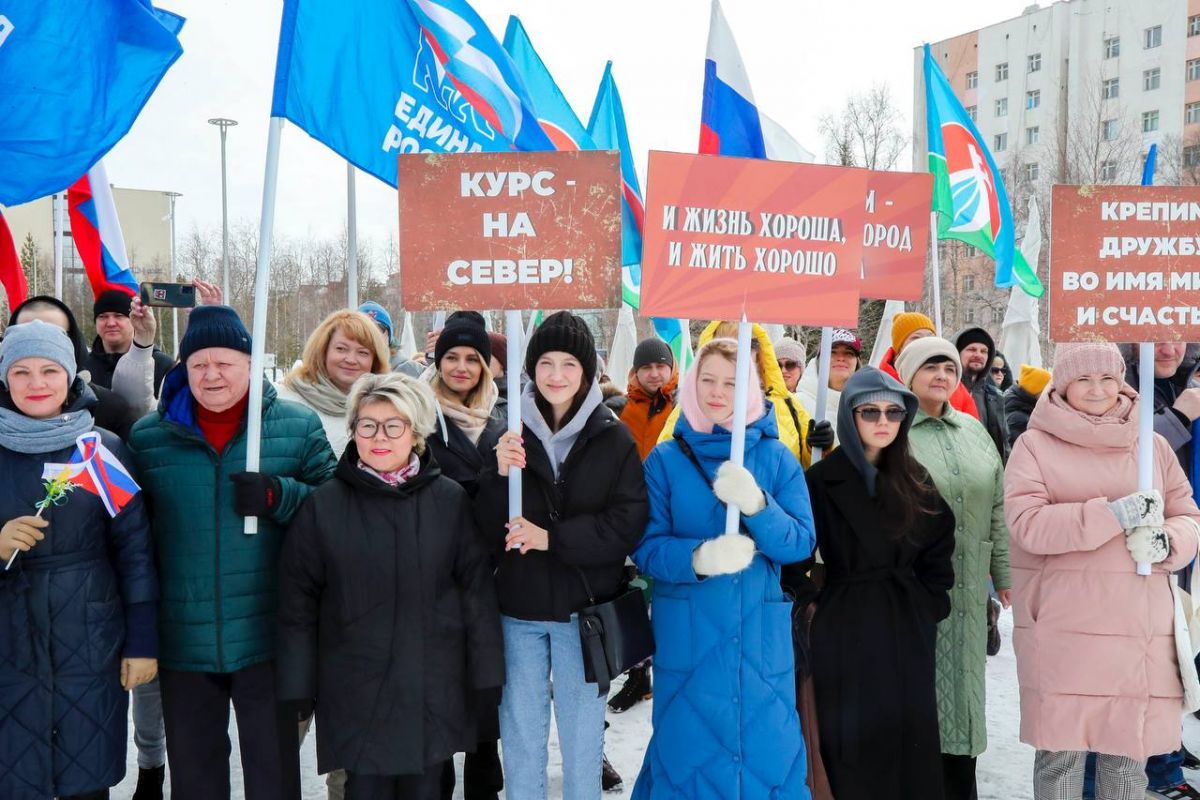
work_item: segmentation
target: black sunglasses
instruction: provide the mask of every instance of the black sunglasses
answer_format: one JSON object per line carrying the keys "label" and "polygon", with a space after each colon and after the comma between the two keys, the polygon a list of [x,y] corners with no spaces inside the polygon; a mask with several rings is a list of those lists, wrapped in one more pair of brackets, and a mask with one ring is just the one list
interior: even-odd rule
{"label": "black sunglasses", "polygon": [[789,371],[795,369],[799,367],[799,362],[790,360],[779,360],[779,365],[782,370]]}
{"label": "black sunglasses", "polygon": [[858,415],[866,422],[871,423],[877,423],[880,419],[882,414],[888,422],[895,423],[900,422],[906,418],[907,414],[907,410],[901,407],[893,406],[883,410],[876,406],[865,406],[854,410],[854,413]]}

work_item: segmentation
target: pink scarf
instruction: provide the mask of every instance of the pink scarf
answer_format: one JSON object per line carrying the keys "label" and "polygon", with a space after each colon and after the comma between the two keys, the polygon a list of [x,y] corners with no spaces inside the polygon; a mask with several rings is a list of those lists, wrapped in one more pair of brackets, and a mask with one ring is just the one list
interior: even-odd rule
{"label": "pink scarf", "polygon": [[[692,365],[685,375],[679,390],[678,401],[684,416],[693,430],[699,433],[709,434],[713,432],[714,423],[701,409],[698,397],[697,385],[699,368],[714,341],[733,342],[736,346],[736,341],[729,339],[714,339],[700,348]],[[752,361],[751,379],[753,384],[749,387],[746,420],[747,426],[761,418],[764,412],[763,394],[758,384],[758,371]],[[731,431],[733,418],[732,412],[727,419],[719,423],[724,428]]]}

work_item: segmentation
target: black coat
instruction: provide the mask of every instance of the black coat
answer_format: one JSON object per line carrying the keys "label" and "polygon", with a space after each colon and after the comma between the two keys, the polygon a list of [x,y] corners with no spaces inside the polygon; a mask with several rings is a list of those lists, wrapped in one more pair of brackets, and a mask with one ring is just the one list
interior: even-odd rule
{"label": "black coat", "polygon": [[318,769],[323,773],[337,768],[370,775],[418,774],[458,752],[475,750],[477,694],[504,685],[503,645],[491,567],[475,527],[469,498],[458,484],[443,476],[426,452],[418,476],[394,488],[357,467],[358,453],[352,440],[338,464],[336,476],[309,496],[291,524],[280,559],[278,674],[279,700],[316,700]]}
{"label": "black coat", "polygon": [[443,475],[461,485],[472,498],[477,492],[478,477],[484,466],[484,450],[491,448],[506,429],[506,421],[493,413],[477,443],[473,443],[451,419],[444,419],[449,441],[444,440],[440,418],[433,434],[425,440]]}
{"label": "black coat", "polygon": [[[120,659],[125,656],[155,656],[153,627],[157,582],[151,551],[149,524],[140,492],[112,519],[99,497],[81,489],[71,492],[64,503],[48,508],[43,515],[49,522],[45,539],[29,552],[19,555],[10,570],[0,573],[0,796],[6,800],[41,800],[105,789],[121,781],[126,767],[128,695],[120,684]],[[74,444],[57,451],[31,455],[0,448],[0,522],[35,513],[34,504],[46,495],[41,478],[44,463],[65,463],[77,449]],[[114,434],[100,430],[101,441],[127,468],[132,460]],[[143,652],[125,652],[133,636],[148,645]],[[142,628],[126,635],[129,624]]]}
{"label": "black coat", "polygon": [[926,474],[924,478],[938,505],[938,514],[904,539],[896,539],[895,525],[868,495],[863,479],[843,450],[837,450],[806,473],[818,542],[827,573],[811,628],[811,655],[823,760],[837,800],[941,800],[942,772],[935,680],[935,647],[937,623],[950,613],[949,590],[953,582],[954,517]]}
{"label": "black coat", "polygon": [[[109,353],[104,350],[101,340],[97,337],[87,358],[80,368],[86,368],[90,373],[94,382],[105,388],[111,388],[112,379],[117,363],[124,354]],[[176,363],[175,359],[155,347],[152,355],[154,367],[153,389],[157,394],[166,375]]]}
{"label": "black coat", "polygon": [[520,619],[566,622],[574,612],[591,604],[579,571],[584,573],[597,601],[609,600],[621,589],[625,560],[640,542],[648,517],[649,507],[641,460],[629,429],[602,405],[594,409],[561,468],[556,482],[549,458],[539,439],[526,430],[524,437],[527,467],[523,472],[523,516],[549,531],[548,551],[504,551],[505,524],[508,520],[507,478],[499,476],[494,451],[488,446],[475,504],[481,532],[499,559],[497,583],[502,614]]}
{"label": "black coat", "polygon": [[1004,406],[1006,419],[1008,440],[1010,447],[1027,428],[1030,416],[1036,404],[1038,399],[1015,383],[1004,394]]}

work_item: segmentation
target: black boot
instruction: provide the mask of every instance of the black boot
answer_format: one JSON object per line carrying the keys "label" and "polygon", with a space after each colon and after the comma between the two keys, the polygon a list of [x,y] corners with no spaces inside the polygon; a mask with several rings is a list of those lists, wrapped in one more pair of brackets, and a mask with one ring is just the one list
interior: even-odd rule
{"label": "black boot", "polygon": [[131,800],[163,800],[163,789],[165,777],[165,765],[147,769],[139,768],[137,785]]}
{"label": "black boot", "polygon": [[621,791],[623,784],[622,778],[604,755],[602,765],[602,790],[605,792],[614,792]]}
{"label": "black boot", "polygon": [[649,666],[644,667],[633,667],[628,671],[625,683],[621,690],[608,701],[608,708],[615,713],[625,712],[641,701],[652,698],[652,687]]}
{"label": "black boot", "polygon": [[994,599],[989,598],[988,602],[987,619],[987,647],[986,652],[988,656],[993,656],[999,653],[1001,645],[1001,638],[998,626],[998,622],[1001,606],[999,602]]}

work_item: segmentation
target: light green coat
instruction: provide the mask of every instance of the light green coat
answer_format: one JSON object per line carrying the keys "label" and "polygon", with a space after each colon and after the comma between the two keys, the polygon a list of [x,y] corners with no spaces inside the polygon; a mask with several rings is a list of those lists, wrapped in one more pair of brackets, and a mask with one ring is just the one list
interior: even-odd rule
{"label": "light green coat", "polygon": [[936,683],[942,753],[975,757],[987,749],[985,706],[986,635],[989,575],[998,589],[1010,589],[1009,536],[1003,513],[1003,466],[992,439],[978,420],[948,406],[940,419],[919,411],[909,435],[912,454],[930,473],[938,489],[956,516],[955,581],[950,593],[952,614],[939,625],[936,647]]}

